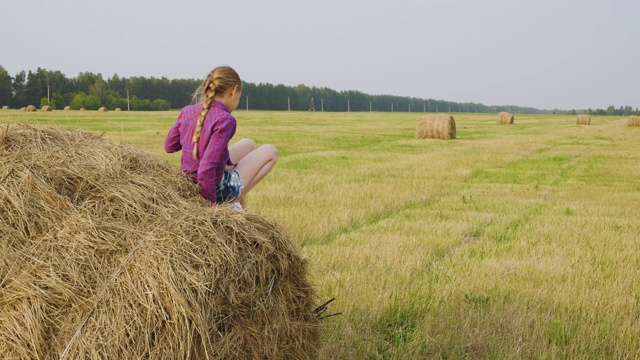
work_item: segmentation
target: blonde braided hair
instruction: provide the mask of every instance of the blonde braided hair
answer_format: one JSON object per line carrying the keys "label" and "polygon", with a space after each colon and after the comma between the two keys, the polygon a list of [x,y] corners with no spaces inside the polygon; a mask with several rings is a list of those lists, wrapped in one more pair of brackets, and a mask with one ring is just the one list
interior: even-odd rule
{"label": "blonde braided hair", "polygon": [[241,87],[242,84],[239,76],[235,70],[228,66],[221,66],[215,68],[208,74],[206,78],[196,91],[193,97],[196,103],[202,102],[203,105],[197,121],[195,130],[192,139],[194,144],[193,153],[193,158],[198,160],[198,144],[205,118],[209,111],[212,103],[216,96],[236,86]]}

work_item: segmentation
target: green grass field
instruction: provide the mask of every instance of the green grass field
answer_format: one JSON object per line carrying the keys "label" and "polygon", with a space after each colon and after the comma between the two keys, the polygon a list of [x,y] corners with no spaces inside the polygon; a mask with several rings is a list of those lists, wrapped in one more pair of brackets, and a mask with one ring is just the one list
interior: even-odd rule
{"label": "green grass field", "polygon": [[[336,297],[328,311],[344,313],[324,320],[322,359],[640,359],[640,127],[629,127],[624,117],[593,117],[590,125],[576,125],[576,116],[544,115],[516,115],[514,125],[498,125],[496,114],[455,114],[458,140],[415,140],[415,128],[421,113],[238,112],[234,113],[238,121],[237,139],[252,137],[258,144],[271,143],[280,149],[280,159],[274,170],[248,196],[251,210],[277,221],[309,262],[309,275],[323,301]],[[179,112],[92,112],[64,111],[26,113],[15,110],[0,111],[0,124],[13,123],[43,124],[105,132],[105,136],[148,150],[178,167],[179,154],[164,154],[162,143]]]}

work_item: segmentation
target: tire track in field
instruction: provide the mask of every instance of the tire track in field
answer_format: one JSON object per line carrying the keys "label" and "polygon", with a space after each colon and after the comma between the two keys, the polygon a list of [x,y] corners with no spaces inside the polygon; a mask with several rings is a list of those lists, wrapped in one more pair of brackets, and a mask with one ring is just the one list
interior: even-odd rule
{"label": "tire track in field", "polygon": [[[431,205],[437,202],[444,197],[452,196],[456,192],[460,192],[465,189],[465,185],[484,175],[483,168],[473,170],[468,177],[460,181],[459,186],[436,192],[429,198],[425,200],[407,202],[399,206],[391,207],[383,211],[371,214],[358,221],[341,225],[334,230],[328,232],[322,236],[301,241],[301,246],[310,245],[325,245],[333,243],[339,236],[359,231],[369,226],[373,226],[400,213],[414,209],[429,209]],[[443,259],[458,252],[467,247],[482,240],[485,229],[495,222],[495,217],[501,214],[493,214],[489,220],[470,231],[461,238],[458,246],[451,248],[448,255],[443,253]],[[504,228],[517,228],[542,212],[547,205],[543,204],[538,206],[528,207],[529,211],[522,213],[507,224]],[[563,144],[533,149],[530,153],[516,160],[511,161],[491,169],[504,169],[520,162],[527,161],[533,157],[550,151]],[[563,178],[567,178],[574,168],[570,167],[556,174],[554,183]],[[513,185],[511,183],[497,184],[501,186]],[[573,158],[571,163],[575,163],[577,159]]]}

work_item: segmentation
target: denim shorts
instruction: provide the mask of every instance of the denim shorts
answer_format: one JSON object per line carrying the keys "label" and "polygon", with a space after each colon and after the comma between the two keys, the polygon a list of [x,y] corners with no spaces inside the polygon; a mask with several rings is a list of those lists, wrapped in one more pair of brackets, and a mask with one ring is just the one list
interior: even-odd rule
{"label": "denim shorts", "polygon": [[225,169],[223,177],[221,183],[216,186],[217,200],[218,203],[231,202],[235,201],[240,195],[243,187],[243,182],[241,177],[239,173],[236,169],[230,170]]}

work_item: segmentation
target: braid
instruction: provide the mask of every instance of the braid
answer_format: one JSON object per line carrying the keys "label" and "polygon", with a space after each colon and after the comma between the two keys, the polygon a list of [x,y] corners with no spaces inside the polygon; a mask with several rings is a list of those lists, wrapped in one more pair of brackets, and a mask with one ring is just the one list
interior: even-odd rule
{"label": "braid", "polygon": [[211,80],[205,87],[204,92],[204,99],[202,109],[198,118],[195,130],[193,136],[192,141],[194,144],[193,152],[192,153],[194,159],[198,160],[198,143],[200,138],[204,120],[210,108],[216,93],[214,84]]}
{"label": "braid", "polygon": [[230,67],[226,66],[222,66],[216,68],[210,72],[205,80],[196,91],[194,95],[194,101],[202,102],[202,108],[197,121],[195,130],[192,139],[194,146],[192,155],[195,160],[198,160],[198,144],[205,119],[211,107],[213,101],[216,96],[236,86],[240,87],[242,82],[236,71]]}

